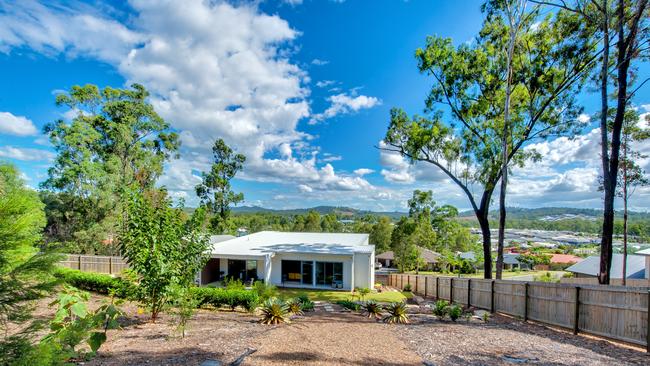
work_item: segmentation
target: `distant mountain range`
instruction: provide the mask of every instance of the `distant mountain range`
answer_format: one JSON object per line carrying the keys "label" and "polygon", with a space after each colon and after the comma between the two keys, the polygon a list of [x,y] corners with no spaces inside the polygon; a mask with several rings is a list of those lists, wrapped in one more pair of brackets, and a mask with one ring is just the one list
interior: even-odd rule
{"label": "distant mountain range", "polygon": [[[365,210],[361,210],[348,207],[326,206],[320,206],[309,208],[285,209],[280,210],[265,208],[257,206],[241,206],[232,209],[234,213],[265,213],[290,216],[295,215],[301,215],[313,210],[322,215],[333,213],[340,217],[351,219],[368,215],[388,216],[394,219],[397,219],[408,214],[406,212],[392,211],[385,212]],[[578,219],[592,221],[596,220],[602,217],[603,210],[560,207],[534,208],[520,208],[512,207],[508,209],[508,219],[522,219],[546,221],[555,221],[573,219]],[[634,219],[637,220],[641,219],[650,220],[650,212],[629,212],[630,220]],[[460,219],[470,219],[474,218],[474,211],[464,211],[459,213]],[[498,219],[498,211],[494,210],[490,212],[490,218]]]}

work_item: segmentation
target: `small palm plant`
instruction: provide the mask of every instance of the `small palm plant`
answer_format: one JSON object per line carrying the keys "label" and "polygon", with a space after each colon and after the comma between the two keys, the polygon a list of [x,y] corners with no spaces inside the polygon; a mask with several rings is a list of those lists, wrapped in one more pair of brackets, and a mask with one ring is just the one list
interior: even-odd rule
{"label": "small palm plant", "polygon": [[362,288],[357,289],[357,290],[359,294],[360,299],[363,301],[368,294],[370,294],[371,290],[368,288],[364,288],[366,287]]}
{"label": "small palm plant", "polygon": [[260,309],[262,313],[262,318],[260,322],[263,324],[275,324],[286,323],[290,322],[289,306],[283,302],[275,298],[271,298],[264,302]]}
{"label": "small palm plant", "polygon": [[438,317],[440,319],[444,318],[448,311],[449,303],[445,300],[440,300],[436,301],[432,310],[434,315]]}
{"label": "small palm plant", "polygon": [[286,306],[288,307],[289,314],[290,313],[294,315],[304,315],[301,301],[297,298],[293,298],[295,299],[291,299],[286,302]]}
{"label": "small palm plant", "polygon": [[461,316],[463,312],[461,307],[459,305],[455,305],[450,307],[449,306],[448,312],[450,319],[455,322]]}
{"label": "small palm plant", "polygon": [[384,322],[391,324],[399,323],[400,324],[405,324],[409,322],[409,316],[408,318],[406,303],[402,302],[396,302],[392,303],[385,308],[388,313],[383,319]]}
{"label": "small palm plant", "polygon": [[370,300],[363,304],[363,308],[364,312],[368,318],[370,318],[374,317],[378,319],[381,318],[382,312],[382,306],[376,302],[371,300]]}

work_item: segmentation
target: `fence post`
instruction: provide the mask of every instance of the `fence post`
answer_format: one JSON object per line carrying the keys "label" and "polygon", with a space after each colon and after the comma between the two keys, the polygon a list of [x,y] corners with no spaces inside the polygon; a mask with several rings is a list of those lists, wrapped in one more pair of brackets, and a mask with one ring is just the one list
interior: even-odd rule
{"label": "fence post", "polygon": [[528,291],[529,285],[528,287],[528,282],[525,282],[524,285],[524,322],[527,322],[528,318]]}
{"label": "fence post", "polygon": [[81,255],[78,255],[78,270],[81,270],[82,259],[80,258],[82,258]]}
{"label": "fence post", "polygon": [[439,298],[439,277],[435,277],[435,285],[436,293],[435,297],[437,301]]}
{"label": "fence post", "polygon": [[450,304],[453,304],[453,281],[454,277],[450,277],[450,282],[449,280],[450,286]]}
{"label": "fence post", "polygon": [[427,297],[428,285],[428,278],[430,277],[426,276],[423,278],[425,278],[425,282],[424,297],[425,298]]}
{"label": "fence post", "polygon": [[109,256],[109,274],[113,274],[112,265],[112,258],[113,257]]}
{"label": "fence post", "polygon": [[494,288],[495,280],[491,280],[491,299],[490,312],[493,313],[495,312],[495,303],[494,299],[495,295]]}
{"label": "fence post", "polygon": [[580,286],[576,286],[575,289],[575,293],[574,314],[574,322],[573,333],[577,335],[579,331],[579,303]]}
{"label": "fence post", "polygon": [[648,291],[648,298],[647,305],[648,303],[647,310],[647,315],[646,342],[646,352],[650,352],[650,291]]}
{"label": "fence post", "polygon": [[471,278],[469,278],[467,282],[468,289],[467,292],[467,306],[468,308],[471,307]]}

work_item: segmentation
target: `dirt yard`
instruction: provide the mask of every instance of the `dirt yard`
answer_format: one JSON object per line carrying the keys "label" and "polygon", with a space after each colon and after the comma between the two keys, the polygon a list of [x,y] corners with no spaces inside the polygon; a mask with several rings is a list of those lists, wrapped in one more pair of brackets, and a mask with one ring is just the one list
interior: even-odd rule
{"label": "dirt yard", "polygon": [[[550,365],[650,365],[650,356],[641,350],[623,347],[604,341],[570,334],[500,316],[494,317],[487,324],[477,320],[454,322],[437,320],[430,314],[411,315],[411,325],[389,325],[352,313],[342,311],[338,306],[318,307],[316,311],[294,319],[293,323],[274,326],[259,325],[256,316],[240,312],[200,310],[189,324],[186,337],[182,339],[175,329],[173,319],[165,315],[155,325],[147,322],[148,316],[139,313],[135,304],[125,304],[126,318],[122,320],[122,329],[109,331],[108,340],[101,348],[97,357],[85,365],[197,365],[212,360],[227,366],[249,350],[255,351],[244,359],[242,365],[496,365],[523,364]],[[43,302],[38,308],[37,315],[45,319],[54,312]],[[99,304],[98,297],[94,296],[93,305]],[[214,362],[205,365],[218,365]]]}

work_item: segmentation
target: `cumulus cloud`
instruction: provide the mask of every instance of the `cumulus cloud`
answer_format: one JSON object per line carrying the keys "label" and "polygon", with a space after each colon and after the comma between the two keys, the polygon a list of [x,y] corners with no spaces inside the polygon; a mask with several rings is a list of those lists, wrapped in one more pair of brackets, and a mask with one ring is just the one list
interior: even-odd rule
{"label": "cumulus cloud", "polygon": [[311,63],[314,65],[319,66],[321,66],[329,64],[329,61],[316,58],[314,59],[313,59]]}
{"label": "cumulus cloud", "polygon": [[38,131],[32,121],[27,118],[23,116],[16,116],[9,112],[0,112],[0,134],[5,134],[19,136],[25,136],[36,135]]}
{"label": "cumulus cloud", "polygon": [[372,169],[364,168],[360,168],[353,171],[357,175],[362,176],[374,173],[374,170]]}
{"label": "cumulus cloud", "polygon": [[361,95],[356,96],[343,93],[328,97],[327,99],[330,103],[330,105],[323,113],[315,114],[312,116],[309,122],[311,124],[315,124],[326,119],[332,118],[341,114],[347,114],[357,112],[363,109],[368,109],[381,104],[381,102],[378,98]]}
{"label": "cumulus cloud", "polygon": [[25,161],[49,161],[55,158],[55,154],[49,151],[40,149],[28,148],[17,147],[11,146],[0,146],[0,158],[5,158],[18,160]]}

